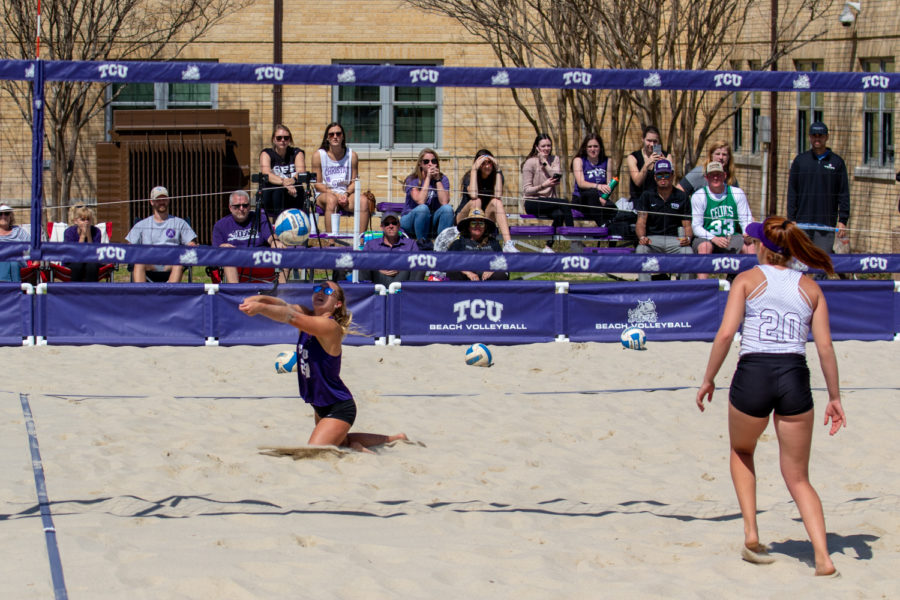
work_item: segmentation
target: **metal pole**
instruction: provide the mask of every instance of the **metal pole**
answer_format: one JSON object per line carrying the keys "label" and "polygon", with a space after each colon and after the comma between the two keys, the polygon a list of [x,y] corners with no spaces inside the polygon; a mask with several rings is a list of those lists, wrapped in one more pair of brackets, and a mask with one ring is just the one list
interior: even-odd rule
{"label": "metal pole", "polygon": [[32,64],[34,74],[33,81],[32,156],[31,218],[31,252],[33,260],[40,258],[42,222],[43,176],[44,126],[44,76],[42,60],[37,59]]}
{"label": "metal pole", "polygon": [[[360,218],[360,202],[361,198],[360,187],[360,181],[358,177],[354,181],[354,211],[353,222],[352,251],[361,251],[362,236],[359,232]],[[351,282],[356,283],[359,281],[359,273],[358,269],[353,269]]]}

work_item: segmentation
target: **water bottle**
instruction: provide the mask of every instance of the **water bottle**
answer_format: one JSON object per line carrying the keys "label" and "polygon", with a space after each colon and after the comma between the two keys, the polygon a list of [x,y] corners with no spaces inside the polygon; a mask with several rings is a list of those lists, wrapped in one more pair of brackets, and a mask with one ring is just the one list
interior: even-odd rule
{"label": "water bottle", "polygon": [[618,183],[618,179],[613,177],[609,183],[610,192],[605,193],[601,193],[599,197],[605,200],[609,198],[613,190],[617,187]]}

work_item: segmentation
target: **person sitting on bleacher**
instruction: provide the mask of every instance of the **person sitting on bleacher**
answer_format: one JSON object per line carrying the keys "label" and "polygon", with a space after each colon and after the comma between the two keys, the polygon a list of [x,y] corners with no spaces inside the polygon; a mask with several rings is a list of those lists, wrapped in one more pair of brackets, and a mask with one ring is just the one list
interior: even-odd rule
{"label": "person sitting on bleacher", "polygon": [[[487,217],[481,210],[474,209],[468,218],[462,220],[457,226],[460,233],[459,237],[449,246],[448,251],[477,251],[502,252],[502,247],[495,237],[497,229],[495,223]],[[448,279],[458,281],[469,281],[506,280],[510,278],[506,271],[487,271],[479,273],[470,271],[448,272]]]}
{"label": "person sitting on bleacher", "polygon": [[[6,204],[0,204],[0,242],[30,242],[30,236],[29,232],[15,224],[15,217],[12,208]],[[20,269],[25,265],[25,261],[5,261],[0,263],[0,282],[6,282],[17,283],[21,281],[21,276]]]}
{"label": "person sitting on bleacher", "polygon": [[[275,238],[273,229],[266,216],[265,212],[261,212],[258,219],[255,211],[250,211],[250,196],[245,190],[234,190],[229,197],[229,209],[231,214],[217,221],[214,225],[212,237],[212,246],[232,248],[241,247],[283,247],[282,243]],[[224,278],[226,283],[238,283],[240,279],[237,267],[227,266],[224,269]],[[251,231],[254,235],[251,241]]]}
{"label": "person sitting on bleacher", "polygon": [[525,213],[542,218],[552,218],[554,227],[574,225],[570,203],[559,196],[559,187],[562,175],[559,157],[552,154],[552,139],[546,134],[539,134],[535,139],[531,150],[522,165],[522,188]]}
{"label": "person sitting on bleacher", "polygon": [[420,151],[415,167],[405,181],[406,197],[401,219],[401,226],[406,233],[418,239],[430,239],[448,228],[453,226],[454,216],[450,201],[450,185],[448,177],[441,172],[439,157],[434,150],[427,148]]}
{"label": "person sitting on bleacher", "polygon": [[[73,243],[87,243],[100,244],[102,237],[100,229],[95,226],[95,219],[93,210],[86,205],[80,204],[72,207],[68,218],[74,225],[67,227],[64,232],[64,242]],[[97,282],[99,278],[100,263],[93,263],[74,262],[65,264],[71,271],[70,282]]]}
{"label": "person sitting on bleacher", "polygon": [[[608,196],[612,191],[609,185],[609,161],[606,155],[602,139],[598,134],[590,133],[584,139],[572,160],[571,167],[575,182],[573,190],[572,203],[588,218],[594,220],[598,227],[605,226],[616,217],[617,209],[614,199]],[[608,198],[603,198],[600,194],[606,194]]]}
{"label": "person sitting on bleacher", "polygon": [[[690,243],[691,233],[691,203],[684,192],[673,187],[674,170],[670,161],[666,159],[660,159],[656,162],[654,171],[655,189],[645,190],[635,204],[635,208],[638,212],[636,231],[638,242],[636,254],[660,253],[671,254],[693,254]],[[651,273],[640,272],[638,281],[651,281]],[[682,272],[678,279],[690,279],[692,274]]]}
{"label": "person sitting on bleacher", "polygon": [[[366,242],[363,251],[402,253],[419,251],[415,240],[400,235],[400,217],[396,212],[388,211],[381,216],[382,237],[377,237]],[[421,280],[424,272],[403,271],[392,269],[380,269],[382,270],[360,271],[360,280],[369,280],[376,284],[381,284],[387,287],[392,283],[413,280]]]}
{"label": "person sitting on bleacher", "polygon": [[470,171],[463,176],[461,183],[461,196],[459,205],[456,211],[456,219],[457,223],[468,217],[472,210],[482,210],[487,216],[495,221],[504,242],[503,247],[504,252],[518,252],[511,238],[506,212],[502,199],[504,183],[504,177],[498,162],[490,151],[486,149],[480,149],[476,154]]}
{"label": "person sitting on bleacher", "polygon": [[[181,218],[170,215],[168,211],[169,201],[169,193],[164,186],[156,186],[151,190],[150,201],[153,211],[152,215],[136,223],[126,237],[127,242],[133,244],[160,245],[180,245],[197,246],[196,234],[188,223]],[[133,282],[143,282],[147,281],[177,283],[181,281],[185,268],[180,265],[157,265],[135,264],[133,271]]]}

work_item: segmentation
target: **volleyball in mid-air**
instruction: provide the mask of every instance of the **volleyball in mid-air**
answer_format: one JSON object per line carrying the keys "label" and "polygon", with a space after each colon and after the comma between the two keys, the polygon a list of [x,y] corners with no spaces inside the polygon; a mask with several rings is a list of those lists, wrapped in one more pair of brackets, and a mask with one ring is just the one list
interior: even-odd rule
{"label": "volleyball in mid-air", "polygon": [[286,373],[295,372],[297,369],[297,353],[292,351],[285,351],[277,355],[275,362],[275,369],[277,373]]}
{"label": "volleyball in mid-air", "polygon": [[620,339],[623,346],[625,348],[636,350],[641,350],[645,349],[646,343],[646,336],[644,331],[637,327],[627,327],[621,334]]}
{"label": "volleyball in mid-air", "polygon": [[471,366],[488,367],[492,366],[492,354],[486,345],[479,343],[477,343],[470,346],[466,351],[466,364]]}
{"label": "volleyball in mid-air", "polygon": [[304,244],[307,240],[310,232],[309,221],[306,215],[298,209],[288,209],[281,213],[276,220],[274,227],[274,234],[284,244],[290,246],[299,246]]}

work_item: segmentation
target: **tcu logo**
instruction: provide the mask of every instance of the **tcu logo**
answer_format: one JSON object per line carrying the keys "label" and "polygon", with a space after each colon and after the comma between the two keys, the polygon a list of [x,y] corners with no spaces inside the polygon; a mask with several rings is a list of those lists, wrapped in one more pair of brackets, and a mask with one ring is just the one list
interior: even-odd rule
{"label": "tcu logo", "polygon": [[436,257],[432,255],[420,254],[408,256],[407,259],[410,267],[422,266],[433,269],[436,265]]}
{"label": "tcu logo", "polygon": [[567,256],[562,258],[563,269],[568,269],[587,270],[589,266],[589,260],[587,257],[579,256]]}
{"label": "tcu logo", "polygon": [[258,81],[266,79],[274,79],[280,81],[283,79],[284,73],[284,69],[277,67],[268,66],[264,67],[255,68],[254,72]]}
{"label": "tcu logo", "polygon": [[424,82],[437,83],[439,75],[438,71],[431,69],[422,68],[411,70],[409,74],[412,83]]}
{"label": "tcu logo", "polygon": [[96,249],[97,260],[104,261],[110,260],[118,262],[123,262],[126,255],[126,250],[122,248],[110,247],[102,247]]}
{"label": "tcu logo", "polygon": [[578,84],[590,85],[592,76],[590,73],[577,71],[579,72],[567,72],[563,74],[564,85]]}
{"label": "tcu logo", "polygon": [[862,77],[863,89],[873,88],[879,88],[888,89],[890,81],[888,77],[880,75],[872,75]]}
{"label": "tcu logo", "polygon": [[255,265],[266,264],[271,264],[277,266],[281,264],[282,254],[268,250],[264,251],[257,251],[252,254],[252,256]]}
{"label": "tcu logo", "polygon": [[469,316],[473,319],[482,319],[486,317],[493,322],[499,321],[502,315],[503,308],[503,304],[492,300],[475,299],[473,300],[466,300],[454,303],[453,309],[457,316],[457,323],[464,322]]}
{"label": "tcu logo", "polygon": [[713,269],[717,271],[722,270],[738,270],[740,266],[740,262],[739,259],[731,257],[722,257],[713,259]]}
{"label": "tcu logo", "polygon": [[740,87],[742,82],[742,76],[732,73],[716,74],[714,77],[716,87],[725,86]]}
{"label": "tcu logo", "polygon": [[99,65],[99,70],[101,78],[114,77],[123,78],[127,77],[128,66],[116,64],[114,63]]}
{"label": "tcu logo", "polygon": [[887,268],[887,259],[880,257],[868,257],[860,259],[860,265],[863,270],[875,269],[886,270]]}

